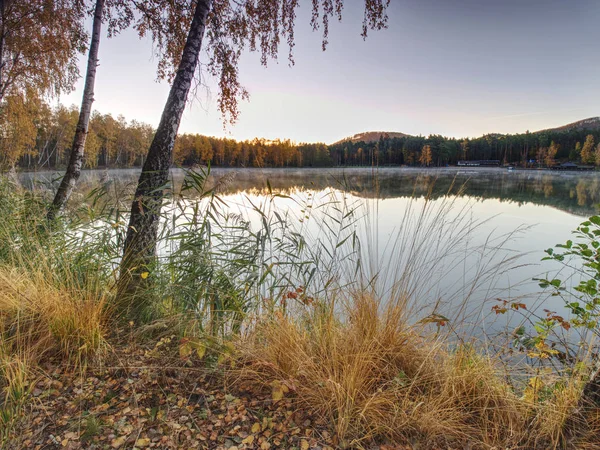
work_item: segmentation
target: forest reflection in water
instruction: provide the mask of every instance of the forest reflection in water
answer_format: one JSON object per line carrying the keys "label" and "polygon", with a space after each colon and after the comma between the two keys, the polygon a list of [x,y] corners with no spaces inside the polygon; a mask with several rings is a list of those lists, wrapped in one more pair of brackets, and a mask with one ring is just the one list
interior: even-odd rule
{"label": "forest reflection in water", "polygon": [[[514,171],[500,169],[454,168],[432,169],[393,168],[279,169],[232,169],[212,168],[211,173],[212,184],[223,177],[228,179],[228,183],[220,183],[220,192],[224,195],[245,192],[259,193],[267,191],[268,187],[277,192],[286,194],[298,190],[320,190],[330,187],[348,192],[359,197],[384,199],[430,195],[434,198],[450,193],[483,200],[492,199],[516,203],[522,205],[529,203],[554,207],[574,215],[587,216],[596,213],[600,200],[600,176],[594,172]],[[88,170],[82,173],[79,191],[84,192],[96,186],[102,181],[116,181],[123,192],[131,192],[139,175],[139,169]],[[58,174],[42,172],[19,174],[19,180],[30,189],[35,183],[46,184],[57,178]],[[181,169],[172,169],[172,179],[176,192],[186,173]]]}

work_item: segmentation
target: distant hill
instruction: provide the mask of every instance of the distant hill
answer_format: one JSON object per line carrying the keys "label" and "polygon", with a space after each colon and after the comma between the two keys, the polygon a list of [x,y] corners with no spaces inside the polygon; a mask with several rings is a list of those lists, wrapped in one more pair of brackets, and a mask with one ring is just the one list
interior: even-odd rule
{"label": "distant hill", "polygon": [[359,133],[336,142],[332,145],[340,144],[346,142],[375,142],[379,140],[381,136],[392,138],[398,138],[410,136],[408,134],[397,132],[373,131]]}
{"label": "distant hill", "polygon": [[581,130],[585,129],[598,130],[600,129],[600,117],[592,117],[575,122],[562,126],[554,128],[541,130],[534,133],[549,132],[554,132],[576,130]]}
{"label": "distant hill", "polygon": [[[379,141],[381,135],[391,138],[411,137],[408,134],[399,132],[370,131],[355,134],[354,135],[340,140],[331,145],[340,144],[346,142],[350,142],[354,143],[362,141],[368,143]],[[537,134],[545,132],[557,132],[575,130],[583,130],[587,129],[592,130],[600,130],[600,117],[592,117],[554,128],[545,129],[533,132],[532,134]],[[487,136],[496,137],[504,136],[504,134],[496,133],[491,133]]]}

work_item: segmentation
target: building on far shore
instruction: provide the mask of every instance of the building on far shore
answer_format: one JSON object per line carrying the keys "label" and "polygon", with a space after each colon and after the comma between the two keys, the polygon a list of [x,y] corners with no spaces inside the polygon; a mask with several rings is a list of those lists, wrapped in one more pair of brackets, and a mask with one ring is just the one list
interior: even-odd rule
{"label": "building on far shore", "polygon": [[459,160],[457,163],[458,166],[500,166],[500,161],[498,160],[473,160],[467,161],[463,160]]}
{"label": "building on far shore", "polygon": [[579,165],[575,163],[569,161],[569,162],[562,163],[551,167],[552,170],[579,171],[590,171],[595,169],[595,167],[594,166],[586,165]]}

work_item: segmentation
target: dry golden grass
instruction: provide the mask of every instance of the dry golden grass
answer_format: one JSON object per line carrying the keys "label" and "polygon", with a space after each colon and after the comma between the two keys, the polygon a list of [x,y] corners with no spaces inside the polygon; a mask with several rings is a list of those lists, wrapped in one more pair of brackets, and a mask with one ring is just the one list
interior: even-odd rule
{"label": "dry golden grass", "polygon": [[88,360],[101,354],[107,349],[106,334],[107,311],[105,307],[105,298],[93,289],[78,288],[67,279],[59,286],[41,261],[37,270],[31,269],[26,270],[13,267],[0,267],[0,391],[0,446],[6,437],[12,425],[21,415],[20,411],[26,400],[40,362],[47,356],[57,356],[79,368],[85,366]]}
{"label": "dry golden grass", "polygon": [[30,359],[38,359],[47,353],[60,354],[72,362],[81,363],[88,357],[101,353],[106,349],[105,328],[108,315],[105,305],[105,298],[101,293],[73,285],[69,286],[67,281],[58,287],[44,269],[36,270],[23,270],[16,268],[0,268],[0,324],[5,352],[10,353],[10,348],[28,352]]}
{"label": "dry golden grass", "polygon": [[441,438],[456,445],[467,442],[485,447],[500,444],[507,448],[522,440],[526,430],[526,408],[503,380],[493,359],[480,355],[467,345],[451,351],[442,341],[420,335],[418,327],[408,325],[400,307],[392,306],[382,307],[369,296],[360,295],[353,299],[347,309],[347,320],[339,321],[339,311],[334,315],[331,310],[317,308],[301,322],[282,315],[262,323],[240,343],[241,363],[234,373],[235,379],[261,384],[266,388],[290,390],[296,395],[301,405],[323,416],[331,424],[342,444],[356,446],[372,440],[414,441],[434,441]]}
{"label": "dry golden grass", "polygon": [[28,268],[0,267],[0,446],[13,438],[10,433],[16,422],[23,418],[22,411],[39,370],[39,364],[48,356],[57,356],[81,368],[87,363],[88,359],[103,353],[108,346],[105,339],[107,314],[104,297],[93,290],[74,287],[70,279],[59,285],[39,260],[37,269]]}
{"label": "dry golden grass", "polygon": [[550,398],[536,405],[531,405],[534,416],[532,423],[532,427],[536,432],[530,436],[530,442],[534,447],[540,442],[544,443],[550,448],[563,448],[568,445],[570,430],[575,426],[582,429],[586,426],[582,423],[578,423],[582,419],[576,412],[580,399],[583,385],[580,379],[570,379],[563,385],[558,386],[554,389]]}

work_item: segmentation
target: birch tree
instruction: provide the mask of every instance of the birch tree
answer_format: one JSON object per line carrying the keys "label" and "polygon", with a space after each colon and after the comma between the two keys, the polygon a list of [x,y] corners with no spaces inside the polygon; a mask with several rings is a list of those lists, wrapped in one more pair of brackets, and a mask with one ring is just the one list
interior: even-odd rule
{"label": "birch tree", "polygon": [[[245,50],[257,52],[263,65],[277,58],[282,40],[288,45],[288,61],[293,65],[294,29],[299,0],[225,0],[169,1],[168,7],[159,0],[135,3],[143,14],[145,25],[139,28],[140,34],[151,33],[159,51],[159,76],[173,81],[159,125],[145,161],[132,204],[121,269],[120,294],[128,298],[136,292],[155,256],[159,218],[179,124],[198,68],[200,53],[206,37],[205,51],[209,58],[205,67],[208,74],[216,78],[219,90],[217,102],[225,122],[234,123],[239,115],[239,101],[248,97],[248,93],[239,80],[239,59]],[[322,31],[322,50],[327,49],[330,19],[342,20],[343,0],[313,0],[311,22],[313,29]],[[369,30],[378,30],[386,27],[388,0],[365,0],[362,36],[366,38]]]}
{"label": "birch tree", "polygon": [[105,4],[105,0],[97,0],[95,6],[92,30],[92,38],[88,56],[87,69],[82,102],[77,126],[71,149],[69,161],[66,172],[55,195],[53,202],[48,211],[48,219],[51,220],[62,210],[72,193],[76,183],[79,178],[83,164],[84,151],[90,118],[92,110],[92,104],[94,100],[94,89],[96,73],[98,62],[98,55],[103,17]]}
{"label": "birch tree", "polygon": [[[84,152],[94,97],[94,90],[102,25],[104,21],[108,22],[108,35],[113,36],[131,25],[134,21],[134,2],[130,0],[96,0],[94,9],[91,42],[89,50],[83,97],[77,126],[70,152],[69,161],[66,172],[56,193],[52,204],[47,215],[49,220],[53,219],[64,207],[73,191],[81,172],[84,160]],[[72,0],[77,3],[82,0]],[[135,23],[138,27],[141,22]]]}

